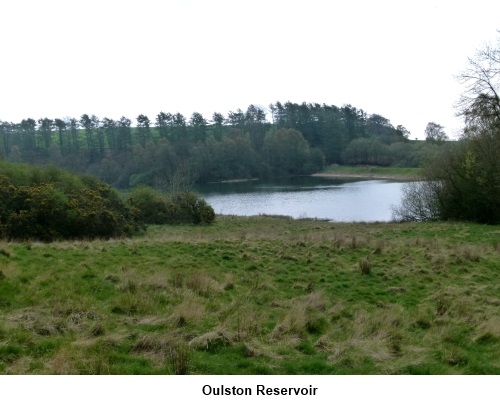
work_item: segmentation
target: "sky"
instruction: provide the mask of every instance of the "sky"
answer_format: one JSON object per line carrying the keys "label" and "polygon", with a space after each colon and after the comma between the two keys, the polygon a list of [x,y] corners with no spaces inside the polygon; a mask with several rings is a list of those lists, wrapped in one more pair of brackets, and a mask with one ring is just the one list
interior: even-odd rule
{"label": "sky", "polygon": [[349,104],[370,114],[379,114],[390,120],[394,126],[403,125],[411,132],[411,138],[423,139],[427,122],[434,122],[443,126],[450,137],[458,134],[462,125],[454,107],[463,88],[455,78],[467,65],[468,59],[487,42],[495,42],[500,24],[500,0],[453,1],[321,0],[231,0],[121,0],[0,0],[0,120],[18,122],[25,118],[53,118],[76,117],[86,114],[117,119],[124,115],[132,119],[145,113],[152,121],[159,112],[180,112],[189,118],[195,110],[209,119],[214,112],[228,113],[252,104],[267,108],[273,102],[317,103],[340,106]]}

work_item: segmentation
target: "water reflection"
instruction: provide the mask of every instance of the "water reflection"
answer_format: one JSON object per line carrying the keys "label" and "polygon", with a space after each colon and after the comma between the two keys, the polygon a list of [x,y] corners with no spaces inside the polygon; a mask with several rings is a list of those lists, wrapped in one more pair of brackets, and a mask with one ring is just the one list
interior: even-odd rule
{"label": "water reflection", "polygon": [[198,192],[213,206],[216,213],[229,215],[256,215],[260,214],[281,215],[287,215],[296,218],[306,217],[317,218],[323,218],[341,222],[360,221],[391,221],[392,213],[391,207],[400,203],[402,192],[402,182],[382,180],[349,180],[329,179],[305,176],[264,182],[260,181],[252,181],[241,183],[222,183],[206,185],[198,188]]}

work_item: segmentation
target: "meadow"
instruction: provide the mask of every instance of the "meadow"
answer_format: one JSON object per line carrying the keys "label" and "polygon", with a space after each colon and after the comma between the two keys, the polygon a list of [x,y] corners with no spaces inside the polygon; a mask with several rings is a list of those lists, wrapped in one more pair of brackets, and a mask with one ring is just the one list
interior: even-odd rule
{"label": "meadow", "polygon": [[457,222],[349,224],[271,216],[245,217],[218,216],[212,226],[172,225],[151,226],[141,235],[126,239],[21,243],[0,241],[0,374],[500,374],[500,227]]}
{"label": "meadow", "polygon": [[331,165],[314,175],[321,176],[351,177],[374,178],[383,178],[403,180],[412,179],[419,176],[421,169],[412,167],[390,167],[366,165]]}

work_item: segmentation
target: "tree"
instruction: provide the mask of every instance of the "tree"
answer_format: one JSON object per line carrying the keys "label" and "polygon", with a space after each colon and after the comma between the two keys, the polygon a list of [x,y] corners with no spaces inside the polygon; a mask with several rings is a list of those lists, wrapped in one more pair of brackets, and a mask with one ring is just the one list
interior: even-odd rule
{"label": "tree", "polygon": [[85,130],[86,140],[87,144],[87,148],[91,151],[93,147],[93,127],[91,119],[89,115],[87,114],[83,114],[80,118],[79,123]]}
{"label": "tree", "polygon": [[60,119],[55,119],[54,121],[54,125],[56,126],[58,130],[59,140],[59,145],[61,153],[65,152],[64,151],[64,132],[67,126],[66,122]]}
{"label": "tree", "polygon": [[235,112],[231,111],[228,113],[228,117],[227,121],[233,128],[237,128],[243,131],[245,130],[245,116],[244,112],[240,109],[236,109],[238,110]]}
{"label": "tree", "polygon": [[265,129],[266,115],[263,109],[260,108],[253,105],[250,105],[247,109],[244,117],[246,129],[250,136],[254,150],[260,151],[262,147],[265,134]]}
{"label": "tree", "polygon": [[172,137],[174,141],[185,140],[186,134],[186,119],[183,114],[182,114],[178,112],[172,116]]}
{"label": "tree", "polygon": [[172,114],[168,113],[160,112],[161,113],[157,114],[155,123],[160,136],[160,138],[167,138],[168,136],[168,129],[169,125],[171,122],[172,118]]}
{"label": "tree", "polygon": [[264,139],[263,151],[267,161],[268,175],[273,176],[294,175],[304,173],[304,168],[309,162],[309,145],[300,132],[294,129],[280,129],[274,133],[272,132],[267,133]]}
{"label": "tree", "polygon": [[393,207],[393,216],[395,220],[402,221],[425,221],[436,220],[440,218],[440,209],[438,200],[435,197],[438,192],[441,185],[440,182],[432,181],[416,181],[418,180],[403,184],[403,193],[404,197],[400,206]]}
{"label": "tree", "polygon": [[388,133],[388,129],[393,129],[392,125],[388,119],[380,115],[376,114],[372,114],[367,118],[366,125],[369,135],[380,137],[384,136]]}
{"label": "tree", "polygon": [[104,155],[104,151],[105,147],[104,142],[104,137],[102,132],[101,123],[98,117],[94,115],[92,115],[91,119],[93,128],[94,128],[96,135],[98,146],[99,154],[99,158],[102,158]]}
{"label": "tree", "polygon": [[457,104],[458,115],[464,117],[466,125],[469,129],[478,125],[482,125],[486,122],[500,122],[500,29],[496,46],[488,44],[482,49],[477,52],[474,58],[469,58],[469,67],[458,75],[458,81],[466,87]]}
{"label": "tree", "polygon": [[11,142],[11,136],[13,124],[8,122],[4,122],[0,121],[0,134],[2,138],[3,149],[3,153],[6,158],[9,154],[10,152]]}
{"label": "tree", "polygon": [[48,118],[38,119],[39,127],[39,131],[44,141],[45,147],[47,149],[49,149],[51,141],[52,135],[52,130],[54,126],[54,121]]}
{"label": "tree", "polygon": [[440,144],[448,140],[448,137],[444,131],[444,128],[440,125],[433,122],[429,122],[426,127],[425,132],[426,137],[426,141],[433,142]]}
{"label": "tree", "polygon": [[132,121],[128,118],[123,115],[118,122],[118,129],[117,148],[120,150],[129,150],[132,144],[131,133],[131,125]]}
{"label": "tree", "polygon": [[[458,78],[466,87],[458,105],[458,114],[465,118],[465,126],[463,136],[451,149],[447,148],[427,166],[424,172],[424,179],[427,185],[424,191],[417,189],[407,191],[403,200],[403,210],[398,213],[403,220],[407,212],[419,212],[418,207],[432,207],[430,218],[463,220],[494,224],[500,224],[500,101],[498,97],[500,90],[500,37],[496,49],[488,46],[469,61],[469,68]],[[443,135],[442,126],[429,122],[428,140],[441,139],[435,135]]]}
{"label": "tree", "polygon": [[207,122],[203,115],[197,112],[193,112],[189,122],[193,132],[195,142],[196,141],[202,141],[205,139]]}
{"label": "tree", "polygon": [[222,137],[222,129],[225,119],[222,113],[214,112],[212,117],[212,121],[214,122],[216,130],[215,133],[215,138],[220,141]]}
{"label": "tree", "polygon": [[399,136],[405,139],[409,139],[411,132],[408,130],[402,125],[399,125],[396,127],[396,131]]}
{"label": "tree", "polygon": [[105,117],[102,121],[102,127],[105,135],[107,139],[108,145],[111,151],[117,151],[117,147],[116,126],[117,126],[116,122],[112,119]]}
{"label": "tree", "polygon": [[20,128],[23,140],[22,144],[24,149],[31,152],[35,150],[36,142],[36,121],[31,118],[23,119],[20,124]]}
{"label": "tree", "polygon": [[345,126],[347,138],[350,141],[358,137],[363,137],[364,133],[366,121],[366,115],[363,110],[359,110],[354,107],[350,105],[346,105],[341,108],[342,116],[343,114],[342,120]]}
{"label": "tree", "polygon": [[76,119],[74,118],[70,118],[68,122],[68,125],[70,129],[70,134],[72,149],[76,152],[78,152],[80,148],[78,134],[78,130],[80,126],[80,122]]}
{"label": "tree", "polygon": [[151,134],[150,125],[151,123],[149,119],[146,115],[140,114],[137,118],[137,126],[139,138],[139,141],[142,147],[145,147],[147,143],[150,139],[151,138]]}

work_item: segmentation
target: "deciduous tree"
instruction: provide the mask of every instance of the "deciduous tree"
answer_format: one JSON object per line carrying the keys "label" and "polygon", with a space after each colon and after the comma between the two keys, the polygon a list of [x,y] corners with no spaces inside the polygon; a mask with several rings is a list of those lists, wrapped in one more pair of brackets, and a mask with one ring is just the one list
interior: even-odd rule
{"label": "deciduous tree", "polygon": [[426,127],[425,132],[426,137],[426,141],[438,143],[439,144],[444,142],[449,139],[448,138],[442,126],[433,122],[429,122]]}

